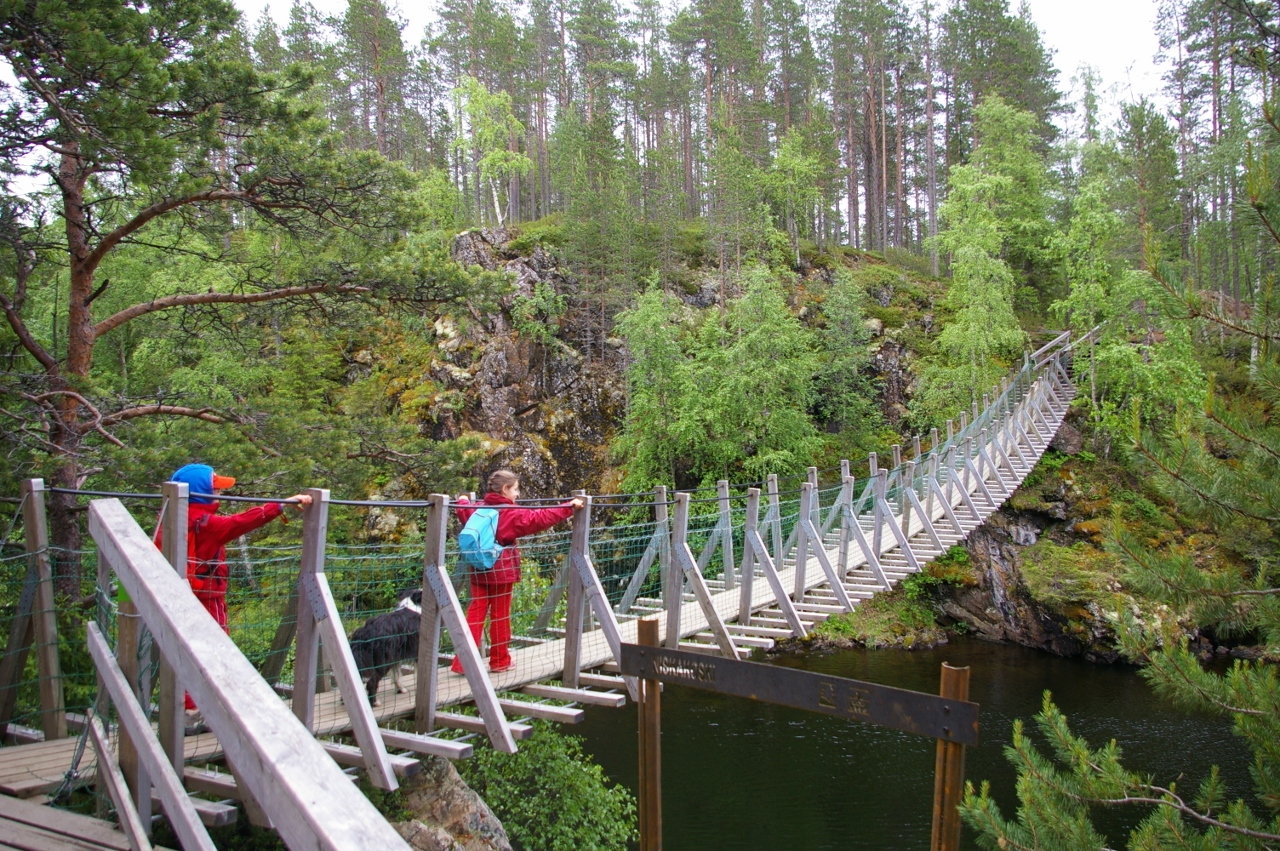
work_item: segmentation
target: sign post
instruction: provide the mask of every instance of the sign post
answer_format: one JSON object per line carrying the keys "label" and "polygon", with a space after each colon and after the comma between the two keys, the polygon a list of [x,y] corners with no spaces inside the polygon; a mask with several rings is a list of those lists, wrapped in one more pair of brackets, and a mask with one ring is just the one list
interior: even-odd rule
{"label": "sign post", "polygon": [[[640,680],[638,708],[639,716],[640,790],[639,813],[640,843],[643,851],[660,851],[662,843],[661,800],[660,683],[657,679],[647,677]],[[656,649],[660,644],[658,621],[652,617],[639,621],[639,639],[642,644]]]}
{"label": "sign post", "polygon": [[622,675],[638,677],[641,681],[640,720],[640,830],[642,851],[659,851],[661,844],[659,683],[671,683],[864,722],[938,739],[931,851],[957,851],[960,825],[957,809],[963,786],[964,746],[978,744],[979,706],[968,701],[969,669],[944,665],[941,694],[935,695],[845,678],[659,647],[656,619],[640,620],[640,645],[622,644],[619,662]]}

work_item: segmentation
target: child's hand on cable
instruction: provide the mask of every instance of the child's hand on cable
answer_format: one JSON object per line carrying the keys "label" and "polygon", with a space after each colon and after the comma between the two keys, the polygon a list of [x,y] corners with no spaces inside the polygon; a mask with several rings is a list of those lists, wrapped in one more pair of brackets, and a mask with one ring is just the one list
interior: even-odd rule
{"label": "child's hand on cable", "polygon": [[300,493],[288,498],[287,502],[300,512],[306,507],[312,504],[313,499],[310,494]]}

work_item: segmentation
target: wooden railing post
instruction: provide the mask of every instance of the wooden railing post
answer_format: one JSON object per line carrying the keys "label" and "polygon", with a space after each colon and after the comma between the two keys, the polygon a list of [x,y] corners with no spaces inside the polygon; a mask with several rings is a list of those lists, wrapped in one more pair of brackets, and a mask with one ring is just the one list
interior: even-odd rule
{"label": "wooden railing post", "polygon": [[[931,844],[931,851],[957,851],[960,847],[960,833],[961,821],[958,809],[963,793],[965,748],[963,744],[938,739],[935,766],[935,789]],[[967,702],[969,696],[970,668],[955,668],[943,662],[940,692],[941,697]]]}
{"label": "wooden railing post", "polygon": [[725,590],[730,591],[736,587],[734,545],[729,484],[728,480],[719,480],[717,484],[719,512],[719,521],[721,532],[722,563],[724,576]]}
{"label": "wooden railing post", "polygon": [[426,520],[423,588],[419,629],[419,645],[416,669],[414,731],[421,734],[435,730],[435,721],[439,676],[439,656],[442,622],[441,603],[436,598],[426,573],[436,571],[445,564],[448,535],[448,495],[434,494],[428,498],[431,503]]}
{"label": "wooden railing post", "polygon": [[23,482],[24,503],[24,523],[27,551],[32,554],[36,565],[37,583],[33,612],[34,634],[37,657],[42,718],[41,726],[47,740],[64,738],[67,734],[63,687],[60,663],[52,565],[48,550],[48,533],[44,482],[40,479],[30,479]]}
{"label": "wooden railing post", "polygon": [[[136,698],[138,689],[139,661],[140,619],[137,608],[130,598],[124,584],[120,582],[117,601],[117,639],[115,651],[118,666],[123,677],[125,686]],[[118,742],[118,760],[133,797],[132,803],[148,835],[151,831],[152,797],[152,786],[150,774],[145,762],[139,753],[139,747],[126,729],[120,728]]]}
{"label": "wooden railing post", "polygon": [[881,546],[882,540],[882,529],[886,519],[883,511],[887,489],[887,472],[881,469],[876,474],[873,503],[873,523],[872,548],[878,557],[882,552]]}
{"label": "wooden railing post", "polygon": [[[737,659],[736,647],[721,617],[715,608],[711,593],[688,546],[689,502],[691,496],[686,492],[676,494],[675,519],[673,530],[673,560],[682,566],[686,584],[690,587],[701,610],[708,627],[715,638],[721,656]],[[680,631],[677,625],[677,638]]]}
{"label": "wooden railing post", "polygon": [[744,543],[740,574],[741,578],[739,612],[738,622],[743,625],[749,625],[751,618],[751,604],[755,574],[754,549],[752,545],[753,536],[758,536],[759,509],[761,491],[757,488],[748,488],[744,525]]}
{"label": "wooden railing post", "polygon": [[671,530],[671,567],[667,585],[669,592],[665,600],[666,623],[666,632],[664,644],[668,648],[679,649],[680,633],[680,622],[683,603],[683,589],[686,584],[684,562],[681,551],[687,544],[688,522],[688,502],[689,496],[687,492],[676,492],[675,497],[675,510]]}
{"label": "wooden railing post", "polygon": [[777,474],[771,474],[766,477],[766,490],[769,502],[769,510],[772,516],[771,527],[769,531],[771,535],[774,555],[774,564],[780,566],[785,555],[784,549],[785,545],[782,534],[781,511]]}
{"label": "wooden railing post", "polygon": [[[810,536],[808,531],[811,525],[812,507],[814,489],[811,481],[802,482],[796,541],[795,579],[792,599],[796,602],[803,602],[806,590],[806,570],[809,557]],[[813,542],[813,547],[821,546],[821,541]]]}
{"label": "wooden railing post", "polygon": [[[182,685],[177,680],[175,668],[161,655],[159,671],[159,717],[158,722],[160,743],[178,775],[182,776],[185,760],[184,746],[185,732],[184,704]],[[163,517],[161,539],[163,555],[181,579],[187,581],[189,484],[170,481],[161,484]]]}
{"label": "wooden railing post", "polygon": [[[639,683],[639,792],[639,826],[641,851],[662,851],[661,789],[661,726],[660,705],[661,685],[656,679],[641,679]],[[657,619],[651,617],[640,620],[638,624],[639,644],[650,647],[659,647],[659,631]]]}
{"label": "wooden railing post", "polygon": [[[27,551],[28,555],[26,574],[10,626],[10,630],[3,657],[0,661],[0,737],[5,733],[16,709],[18,692],[35,632],[32,615],[35,604],[39,573],[36,558],[39,549],[33,549],[28,535]],[[39,482],[43,486],[43,480],[33,480]],[[27,486],[24,482],[24,495]],[[25,512],[25,497],[23,508]]]}
{"label": "wooden railing post", "polygon": [[320,656],[320,632],[317,628],[317,620],[325,614],[317,610],[308,590],[316,573],[322,572],[327,532],[327,520],[329,493],[328,489],[308,489],[314,500],[304,513],[302,550],[298,583],[299,596],[292,703],[294,713],[307,729],[313,729],[314,704]]}
{"label": "wooden railing post", "polygon": [[586,590],[580,572],[574,566],[575,558],[586,559],[589,551],[590,504],[588,500],[584,507],[575,511],[571,535],[565,630],[565,654],[561,680],[567,688],[578,688],[581,663],[581,645],[583,630],[583,622],[586,612]]}
{"label": "wooden railing post", "polygon": [[[849,549],[851,537],[850,525],[852,516],[855,482],[854,477],[846,472],[842,477],[841,510],[838,557],[839,561],[839,573],[842,579],[847,578],[849,559]],[[842,470],[848,470],[848,462],[842,462]]]}
{"label": "wooden railing post", "polygon": [[[494,748],[502,753],[515,753],[515,741],[466,620],[464,612],[446,563],[449,497],[444,494],[432,494],[429,498],[431,504],[422,574],[422,612],[419,622],[419,641],[414,722],[416,734],[430,733],[436,721],[435,707],[438,691],[440,627],[448,627],[456,659],[461,665],[472,692],[472,698],[483,722],[484,730]],[[388,731],[382,731],[385,742]]]}
{"label": "wooden railing post", "polygon": [[902,532],[909,538],[911,536],[910,527],[912,504],[907,498],[907,489],[914,491],[916,462],[913,460],[904,462],[903,469],[903,477],[900,483],[900,496],[899,501]]}

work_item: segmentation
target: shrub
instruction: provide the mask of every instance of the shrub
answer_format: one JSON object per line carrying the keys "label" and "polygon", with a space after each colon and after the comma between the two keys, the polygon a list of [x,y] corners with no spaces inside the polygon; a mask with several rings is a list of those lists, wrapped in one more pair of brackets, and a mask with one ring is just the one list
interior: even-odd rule
{"label": "shrub", "polygon": [[521,744],[517,754],[506,754],[487,748],[478,748],[472,758],[455,764],[463,778],[489,805],[505,827],[514,847],[542,851],[576,851],[580,849],[626,849],[637,836],[636,803],[628,791],[619,785],[609,785],[601,768],[583,753],[580,738],[559,733],[546,722],[535,721],[535,735]]}

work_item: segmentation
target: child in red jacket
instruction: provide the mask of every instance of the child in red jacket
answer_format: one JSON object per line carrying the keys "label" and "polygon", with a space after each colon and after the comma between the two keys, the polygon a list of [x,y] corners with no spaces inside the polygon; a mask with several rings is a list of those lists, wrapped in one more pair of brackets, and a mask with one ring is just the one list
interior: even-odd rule
{"label": "child in red jacket", "polygon": [[[215,474],[212,467],[202,464],[189,464],[174,472],[171,481],[187,483],[190,494],[188,508],[188,551],[195,554],[188,558],[187,578],[196,597],[225,632],[229,632],[226,602],[228,569],[225,559],[225,544],[264,525],[282,514],[282,504],[277,502],[261,504],[237,514],[226,516],[217,514],[220,504],[209,496],[197,495],[216,495],[235,484],[235,478]],[[311,495],[297,494],[290,498],[299,512],[312,501]],[[185,708],[194,710],[195,706],[188,694]],[[161,537],[157,532],[156,545],[161,545]]]}
{"label": "child in red jacket", "polygon": [[[518,538],[543,531],[572,516],[573,512],[585,504],[580,497],[557,506],[545,508],[524,508],[515,506],[520,494],[519,477],[507,470],[498,470],[491,474],[487,482],[488,490],[483,500],[483,506],[499,506],[495,537],[498,544],[504,547],[493,568],[487,571],[472,571],[470,577],[471,598],[467,611],[467,622],[477,646],[481,643],[486,615],[490,622],[490,672],[508,671],[512,664],[508,646],[511,638],[510,612],[513,588],[520,579],[520,553],[515,545]],[[464,525],[475,509],[460,506],[457,510],[460,519]],[[464,673],[456,655],[451,670],[455,673]],[[466,496],[458,496],[458,503],[462,506],[470,504]]]}

